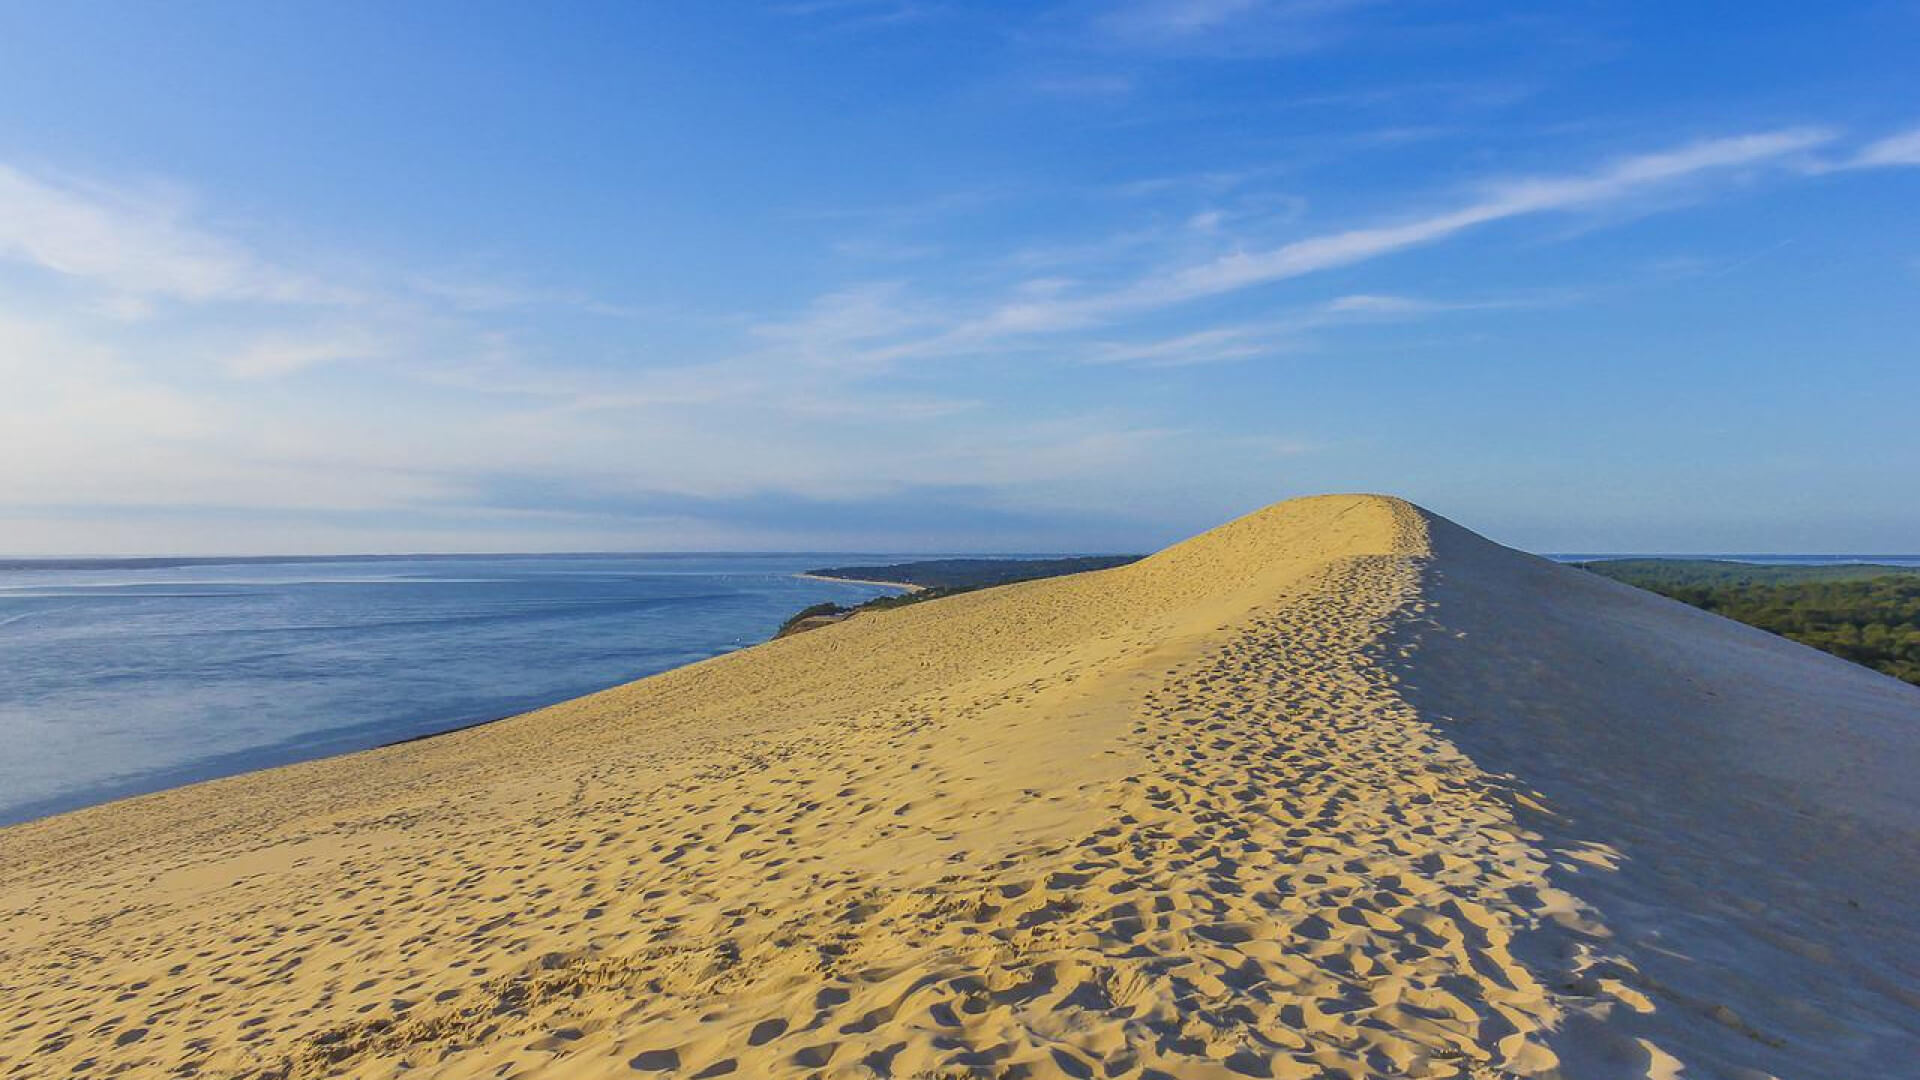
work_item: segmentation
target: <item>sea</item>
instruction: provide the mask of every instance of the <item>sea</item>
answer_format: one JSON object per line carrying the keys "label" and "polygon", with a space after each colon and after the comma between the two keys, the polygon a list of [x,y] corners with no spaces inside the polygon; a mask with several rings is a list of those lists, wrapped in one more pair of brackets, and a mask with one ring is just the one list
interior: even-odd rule
{"label": "sea", "polygon": [[[649,554],[183,559],[0,560],[0,825],[206,779],[402,741],[508,716],[765,641],[793,612],[817,602],[855,603],[895,589],[797,577],[809,568],[939,557],[870,554]],[[1553,554],[1556,559],[1679,557],[1810,564],[1865,561],[1920,567],[1920,557],[1820,555],[1613,555]]]}
{"label": "sea", "polygon": [[893,555],[816,553],[801,555],[670,554],[383,557],[299,559],[0,560],[0,825],[210,778],[386,744],[508,716],[765,641],[790,614],[818,602],[856,603],[897,589],[796,577],[812,567],[902,560]]}

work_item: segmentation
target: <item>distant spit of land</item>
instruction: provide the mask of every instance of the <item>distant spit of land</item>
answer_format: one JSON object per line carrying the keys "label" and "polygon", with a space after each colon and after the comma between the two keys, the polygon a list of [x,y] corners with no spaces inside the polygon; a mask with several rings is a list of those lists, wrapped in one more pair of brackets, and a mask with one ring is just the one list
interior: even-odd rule
{"label": "distant spit of land", "polygon": [[900,586],[906,594],[885,596],[850,606],[828,602],[809,606],[782,623],[775,638],[827,626],[864,612],[881,611],[973,591],[978,589],[1123,566],[1141,560],[1141,555],[1095,555],[1087,556],[931,559],[890,564],[820,568],[799,576],[868,584]]}
{"label": "distant spit of land", "polygon": [[913,586],[920,588],[978,588],[1115,567],[1139,561],[1142,555],[1085,555],[1059,557],[956,558],[913,561],[883,565],[847,566],[810,570],[808,576]]}

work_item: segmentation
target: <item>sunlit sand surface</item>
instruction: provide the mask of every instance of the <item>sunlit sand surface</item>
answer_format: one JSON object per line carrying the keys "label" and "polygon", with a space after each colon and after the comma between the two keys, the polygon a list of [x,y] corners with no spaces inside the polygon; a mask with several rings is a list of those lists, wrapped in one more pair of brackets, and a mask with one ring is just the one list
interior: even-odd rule
{"label": "sunlit sand surface", "polygon": [[426,1077],[1839,1077],[1900,1075],[1920,1051],[1920,689],[1609,581],[1500,548],[1396,499],[1332,496],[1282,503],[1121,569],[1017,585],[869,615],[489,726],[413,744],[205,784],[0,831],[0,1077]]}

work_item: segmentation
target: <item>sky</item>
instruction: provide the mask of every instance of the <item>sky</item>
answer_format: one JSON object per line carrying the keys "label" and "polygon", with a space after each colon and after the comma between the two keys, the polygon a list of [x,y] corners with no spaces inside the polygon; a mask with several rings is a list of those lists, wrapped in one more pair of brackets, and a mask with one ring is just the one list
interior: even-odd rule
{"label": "sky", "polygon": [[1503,542],[1538,551],[1920,552],[1920,3],[1391,3],[1360,0],[1162,0],[998,4],[892,0],[645,3],[0,1],[0,553],[19,555],[618,550],[1146,551],[1281,498],[1335,490],[1397,493]]}

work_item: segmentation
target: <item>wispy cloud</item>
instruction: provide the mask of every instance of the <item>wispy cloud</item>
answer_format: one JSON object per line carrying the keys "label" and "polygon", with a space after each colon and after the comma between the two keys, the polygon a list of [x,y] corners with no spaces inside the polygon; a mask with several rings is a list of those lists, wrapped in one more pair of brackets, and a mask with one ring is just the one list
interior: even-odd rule
{"label": "wispy cloud", "polygon": [[288,375],[320,364],[377,358],[390,352],[391,346],[371,332],[335,330],[307,336],[276,332],[254,341],[226,358],[223,365],[232,374],[246,378],[259,378]]}
{"label": "wispy cloud", "polygon": [[123,186],[35,174],[0,163],[0,260],[39,269],[96,292],[95,309],[117,319],[138,319],[153,315],[157,303],[325,307],[394,310],[409,302],[469,313],[533,307],[565,307],[600,315],[630,317],[635,312],[579,291],[497,280],[474,274],[383,272],[363,267],[323,267],[309,254],[306,267],[264,254],[229,230],[209,225],[187,193],[167,185]]}
{"label": "wispy cloud", "polygon": [[1915,129],[1878,140],[1869,144],[1847,162],[1845,167],[1862,168],[1909,166],[1920,166],[1920,129]]}
{"label": "wispy cloud", "polygon": [[1258,175],[1258,170],[1246,169],[1231,169],[1149,177],[1122,182],[1111,189],[1114,194],[1131,198],[1154,196],[1174,191],[1191,192],[1204,195],[1218,195],[1243,185]]}
{"label": "wispy cloud", "polygon": [[1306,352],[1316,346],[1316,332],[1344,326],[1407,321],[1457,313],[1542,306],[1567,302],[1567,296],[1546,294],[1465,301],[1453,301],[1385,294],[1348,294],[1258,322],[1219,326],[1166,338],[1095,342],[1079,355],[1081,362],[1151,368],[1183,367],[1232,362]]}
{"label": "wispy cloud", "polygon": [[1267,328],[1231,326],[1206,329],[1157,340],[1099,342],[1090,347],[1081,358],[1084,363],[1155,367],[1176,367],[1235,361],[1271,354],[1289,347]]}
{"label": "wispy cloud", "polygon": [[1118,313],[1154,309],[1352,265],[1437,242],[1486,224],[1528,216],[1601,207],[1713,174],[1757,167],[1789,158],[1831,141],[1832,133],[1814,129],[1793,129],[1705,140],[1671,150],[1628,157],[1587,174],[1489,183],[1483,197],[1466,205],[1392,225],[1364,227],[1316,235],[1263,250],[1238,250],[1191,265],[1159,271],[1123,288],[1097,295],[1036,301],[1022,299],[1007,303],[987,319],[991,328],[1027,331],[1079,327]]}
{"label": "wispy cloud", "polygon": [[796,319],[758,324],[751,332],[771,346],[778,361],[846,371],[875,371],[883,369],[895,356],[896,350],[888,344],[914,332],[928,330],[940,325],[934,314],[914,306],[902,282],[875,282],[848,287],[818,297]]}
{"label": "wispy cloud", "polygon": [[1348,265],[1445,239],[1474,227],[1523,216],[1588,208],[1622,200],[1655,188],[1708,173],[1753,166],[1810,149],[1832,139],[1825,131],[1799,129],[1709,140],[1673,150],[1630,157],[1586,175],[1502,182],[1492,185],[1489,197],[1462,207],[1395,225],[1355,229],[1303,239],[1263,252],[1235,253],[1143,285],[1117,299],[1124,303],[1156,304],[1215,294]]}
{"label": "wispy cloud", "polygon": [[[1002,261],[1002,266],[1048,273],[1008,285],[995,300],[925,296],[905,281],[863,285],[824,294],[795,319],[759,326],[756,335],[780,348],[761,357],[769,363],[799,362],[857,377],[885,375],[904,361],[963,360],[1042,350],[1041,340],[1099,332],[1117,336],[1043,348],[1045,354],[1080,363],[1157,367],[1227,362],[1303,350],[1311,330],[1544,302],[1539,299],[1465,302],[1423,300],[1394,295],[1349,292],[1265,323],[1199,327],[1160,337],[1142,337],[1130,328],[1136,320],[1198,301],[1369,262],[1501,222],[1546,215],[1671,208],[1683,201],[1708,198],[1765,170],[1790,177],[1807,173],[1811,154],[1837,140],[1824,129],[1794,128],[1705,139],[1664,150],[1619,157],[1584,173],[1491,179],[1473,186],[1474,197],[1454,207],[1388,224],[1329,231],[1261,248],[1251,238],[1291,219],[1298,209],[1244,219],[1209,209],[1159,227],[1135,228],[1076,245],[1025,249]],[[1130,196],[1201,187],[1224,191],[1250,182],[1247,174],[1229,172],[1174,178]],[[1094,285],[1076,279],[1081,268],[1095,271]],[[1115,266],[1132,266],[1134,271],[1115,280]],[[1213,253],[1194,257],[1196,245]]]}
{"label": "wispy cloud", "polygon": [[285,270],[255,255],[242,246],[191,224],[184,199],[175,193],[121,190],[36,177],[0,164],[0,258],[23,262],[133,298],[171,298],[191,301],[252,300],[292,303],[337,303],[355,299],[354,292]]}
{"label": "wispy cloud", "polygon": [[1096,16],[1092,23],[1098,43],[1141,52],[1168,54],[1200,52],[1251,53],[1284,53],[1307,52],[1329,46],[1344,37],[1350,28],[1343,18],[1356,9],[1371,6],[1374,0],[1130,0]]}

